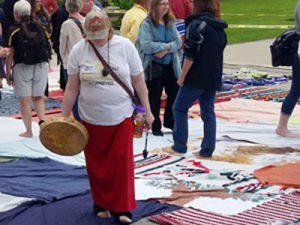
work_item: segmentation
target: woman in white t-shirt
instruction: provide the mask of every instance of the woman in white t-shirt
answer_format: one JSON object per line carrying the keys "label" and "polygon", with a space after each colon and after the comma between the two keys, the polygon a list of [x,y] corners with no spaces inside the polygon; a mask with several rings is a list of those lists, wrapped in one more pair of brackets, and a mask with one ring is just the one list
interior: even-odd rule
{"label": "woman in white t-shirt", "polygon": [[132,43],[127,39],[113,34],[113,30],[110,24],[106,13],[98,10],[94,10],[87,14],[84,24],[87,40],[82,40],[75,45],[70,52],[67,69],[69,78],[63,103],[62,116],[69,116],[71,110],[79,90],[79,114],[82,121],[89,133],[89,140],[85,152],[86,163],[94,204],[94,210],[97,215],[102,218],[106,218],[112,215],[116,217],[120,222],[127,223],[132,223],[131,212],[136,206],[134,188],[133,134],[133,118],[132,120],[133,107],[131,99],[124,89],[115,81],[111,75],[106,73],[107,69],[101,64],[88,40],[92,41],[98,51],[114,71],[117,76],[133,91],[134,87],[140,99],[142,104],[146,109],[145,119],[148,126],[150,128],[154,119],[149,106],[148,97],[148,92],[145,84],[142,64],[137,51]]}

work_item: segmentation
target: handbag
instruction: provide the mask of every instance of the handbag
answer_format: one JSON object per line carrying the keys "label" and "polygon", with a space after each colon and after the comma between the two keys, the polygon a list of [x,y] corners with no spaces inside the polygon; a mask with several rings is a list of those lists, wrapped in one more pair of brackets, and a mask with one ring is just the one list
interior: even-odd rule
{"label": "handbag", "polygon": [[145,74],[146,72],[148,78],[151,78],[148,80],[150,80],[163,76],[164,72],[164,66],[162,64],[158,63],[153,60],[152,61],[150,65],[149,65],[145,71]]}
{"label": "handbag", "polygon": [[[109,72],[109,73],[114,79],[127,93],[131,99],[134,107],[138,105],[141,105],[139,97],[135,94],[135,90],[134,93],[130,90],[126,84],[117,76],[110,66],[101,55],[97,49],[96,48],[94,44],[89,40],[87,40],[92,47],[97,57],[101,62],[104,67],[105,70],[106,68]],[[135,116],[135,112],[134,110],[134,114]]]}

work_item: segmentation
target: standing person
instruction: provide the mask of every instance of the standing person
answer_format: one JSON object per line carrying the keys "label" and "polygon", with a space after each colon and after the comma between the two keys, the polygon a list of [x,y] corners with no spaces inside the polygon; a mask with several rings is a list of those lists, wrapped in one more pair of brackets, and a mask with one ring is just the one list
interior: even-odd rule
{"label": "standing person", "polygon": [[14,16],[13,13],[14,4],[19,0],[4,0],[2,7],[3,9],[4,16],[2,25],[3,31],[3,36],[4,46],[7,46],[8,33],[9,29],[15,22]]}
{"label": "standing person", "polygon": [[194,0],[192,3],[193,14],[187,21],[187,27],[186,42],[184,50],[184,61],[181,75],[178,80],[178,84],[180,88],[173,107],[174,119],[174,129],[173,134],[174,144],[169,152],[174,153],[186,153],[187,149],[188,131],[188,111],[195,101],[199,100],[201,111],[201,117],[204,123],[204,136],[200,150],[200,156],[207,157],[211,157],[215,148],[216,136],[216,118],[214,110],[214,103],[216,92],[221,86],[223,63],[223,52],[227,42],[226,34],[224,30],[228,24],[215,17],[216,7],[215,0]]}
{"label": "standing person", "polygon": [[[38,117],[41,123],[45,118],[45,109],[44,98],[43,98],[47,82],[47,78],[48,74],[47,70],[48,66],[47,62],[51,55],[51,49],[47,32],[40,24],[33,21],[30,19],[31,6],[29,2],[25,0],[19,0],[14,6],[14,14],[17,24],[10,29],[8,45],[11,53],[7,58],[6,67],[8,84],[12,86],[12,75],[13,75],[15,95],[20,98],[20,102],[22,119],[26,129],[26,131],[19,135],[23,137],[32,137],[31,116],[31,109],[30,102],[33,101]],[[13,62],[14,64],[13,71],[11,76],[11,71]]]}
{"label": "standing person", "polygon": [[68,63],[68,73],[69,77],[63,103],[62,112],[62,116],[69,116],[73,105],[80,89],[79,100],[79,112],[82,122],[87,129],[89,134],[88,144],[84,150],[87,170],[89,178],[94,205],[94,210],[98,217],[107,218],[112,214],[118,221],[125,223],[131,223],[132,219],[130,211],[136,207],[134,184],[133,138],[133,122],[132,117],[133,109],[132,100],[124,89],[106,72],[88,40],[92,42],[98,51],[114,71],[117,76],[133,91],[133,86],[146,110],[145,119],[150,129],[154,119],[151,112],[147,96],[147,89],[145,84],[142,64],[137,51],[132,43],[127,39],[113,34],[113,29],[105,12],[97,10],[92,10],[85,18],[84,26],[86,33],[86,39],[80,41],[73,47],[70,53]]}
{"label": "standing person", "polygon": [[62,59],[63,62],[63,66],[65,69],[64,79],[67,83],[67,67],[68,57],[71,50],[74,45],[82,39],[84,38],[83,27],[84,17],[79,13],[82,8],[83,4],[82,5],[82,0],[66,0],[66,9],[68,12],[69,17],[62,25],[60,33],[60,45],[59,47],[60,51],[60,55]]}
{"label": "standing person", "polygon": [[155,118],[152,128],[153,135],[158,136],[164,136],[161,130],[162,126],[160,115],[161,96],[164,88],[168,97],[167,98],[163,124],[165,128],[173,129],[174,120],[173,119],[172,107],[178,91],[177,79],[181,72],[181,67],[178,52],[182,43],[178,32],[174,24],[175,18],[171,12],[169,6],[169,0],[152,0],[150,4],[150,11],[148,16],[142,23],[140,27],[136,46],[143,62],[143,66],[146,72],[146,79],[149,92],[149,98],[152,112]]}
{"label": "standing person", "polygon": [[138,33],[141,22],[147,17],[148,11],[149,0],[134,0],[134,4],[132,8],[126,12],[122,20],[120,31],[121,35],[130,39],[132,43],[135,43],[137,38]]}
{"label": "standing person", "polygon": [[[69,19],[65,21],[62,25],[60,35],[60,55],[62,59],[63,63],[64,71],[64,79],[67,84],[68,79],[67,68],[68,57],[71,50],[74,45],[82,39],[84,38],[83,24],[84,18],[80,13],[79,13],[83,6],[82,0],[67,0],[66,3],[66,8],[69,14]],[[76,120],[80,121],[80,118],[78,112],[78,107],[77,100],[74,106],[73,111],[73,115]]]}
{"label": "standing person", "polygon": [[60,64],[60,79],[59,77],[60,88],[63,90],[65,90],[66,82],[64,79],[64,71],[63,64],[59,51],[60,42],[59,44],[61,25],[62,27],[63,22],[67,20],[68,18],[68,13],[65,7],[65,0],[63,0],[62,3],[61,7],[55,12],[51,18],[51,21],[53,29],[51,37],[52,44],[54,52],[57,54],[57,64]]}
{"label": "standing person", "polygon": [[[31,14],[32,20],[36,22],[36,23],[40,23],[50,36],[51,38],[52,30],[52,26],[51,19],[50,15],[42,4],[41,0],[28,0],[31,5]],[[47,96],[48,98],[49,92],[49,84],[47,80],[47,84],[45,90],[45,96]],[[49,72],[53,72],[53,70],[51,66],[50,58],[48,62],[48,70]]]}
{"label": "standing person", "polygon": [[[278,135],[285,137],[292,137],[299,138],[300,134],[298,133],[293,133],[289,131],[288,126],[288,122],[291,116],[300,96],[300,41],[298,44],[298,52],[294,53],[292,67],[292,82],[291,87],[289,93],[285,99],[283,103],[281,108],[281,112],[279,120],[277,127],[275,131]],[[300,36],[300,1],[298,1],[295,12],[295,21],[296,31]]]}
{"label": "standing person", "polygon": [[216,4],[216,17],[219,18],[220,18],[221,14],[221,9],[220,0],[215,0]]}
{"label": "standing person", "polygon": [[178,19],[185,20],[190,14],[191,16],[192,10],[191,5],[189,0],[170,0],[170,3],[171,9],[173,13],[177,20]]}
{"label": "standing person", "polygon": [[47,31],[51,36],[52,33],[52,27],[50,14],[47,12],[42,4],[41,0],[28,0],[31,5],[31,13],[32,19],[36,22],[40,23]]}
{"label": "standing person", "polygon": [[[192,11],[190,1],[188,0],[170,0],[170,5],[176,19],[175,25],[181,37],[182,43],[186,42],[185,41],[185,31],[186,33],[185,19],[190,15]],[[183,58],[183,44],[179,53],[180,57],[180,61],[182,62]]]}

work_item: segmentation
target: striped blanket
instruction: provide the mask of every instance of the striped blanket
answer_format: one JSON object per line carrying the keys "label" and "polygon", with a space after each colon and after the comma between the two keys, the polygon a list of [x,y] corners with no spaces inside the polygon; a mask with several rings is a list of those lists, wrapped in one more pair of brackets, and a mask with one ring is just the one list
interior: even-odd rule
{"label": "striped blanket", "polygon": [[271,224],[278,220],[285,222],[293,222],[299,220],[300,216],[300,191],[295,192],[287,195],[283,195],[280,197],[270,201],[264,203],[251,209],[238,214],[233,216],[225,216],[210,212],[208,212],[191,208],[186,208],[175,211],[168,213],[163,214],[150,217],[150,220],[157,223],[167,225],[235,225],[256,225]]}

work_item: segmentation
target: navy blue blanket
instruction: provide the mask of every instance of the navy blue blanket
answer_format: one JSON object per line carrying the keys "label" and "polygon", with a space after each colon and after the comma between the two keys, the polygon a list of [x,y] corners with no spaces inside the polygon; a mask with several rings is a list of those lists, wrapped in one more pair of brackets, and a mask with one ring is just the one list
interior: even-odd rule
{"label": "navy blue blanket", "polygon": [[[81,195],[66,198],[55,201],[50,204],[43,202],[30,202],[9,211],[0,214],[0,225],[104,225],[121,224],[113,218],[107,219],[100,219],[92,212],[92,201],[90,193],[86,193]],[[138,201],[138,205],[136,210],[132,211],[134,222],[144,217],[174,210],[179,209],[179,207],[166,204],[161,204],[155,201]]]}
{"label": "navy blue blanket", "polygon": [[0,192],[16,196],[34,198],[41,201],[50,202],[56,199],[60,199],[66,197],[85,193],[90,189],[87,175],[85,167],[81,166],[81,167],[69,165],[54,161],[48,158],[41,158],[35,159],[25,158],[12,162],[0,163]]}

